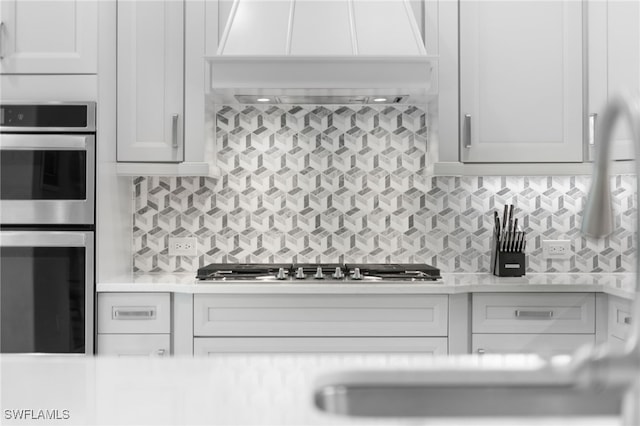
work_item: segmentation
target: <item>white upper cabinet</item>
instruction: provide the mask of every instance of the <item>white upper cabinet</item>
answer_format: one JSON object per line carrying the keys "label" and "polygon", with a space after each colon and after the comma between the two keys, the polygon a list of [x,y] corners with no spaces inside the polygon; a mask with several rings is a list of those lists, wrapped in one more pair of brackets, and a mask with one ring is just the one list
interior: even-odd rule
{"label": "white upper cabinet", "polygon": [[97,37],[98,3],[92,0],[34,1],[2,0],[0,4],[0,73],[5,74],[97,74]]}
{"label": "white upper cabinet", "polygon": [[[587,2],[588,10],[588,57],[589,91],[587,111],[588,115],[588,127],[589,159],[593,160],[596,140],[594,134],[598,125],[598,116],[602,116],[606,103],[617,94],[640,94],[640,2],[619,0],[614,1],[592,0]],[[634,158],[634,150],[629,127],[620,126],[615,130],[612,148],[612,157],[616,159],[627,159]]]}
{"label": "white upper cabinet", "polygon": [[459,5],[460,85],[460,151],[462,162],[581,162],[583,158],[583,129],[582,2],[569,1],[461,1]]}
{"label": "white upper cabinet", "polygon": [[184,2],[172,0],[160,1],[125,1],[118,1],[117,84],[117,118],[118,122],[117,135],[117,160],[127,162],[181,162],[184,158],[183,130],[184,108]]}

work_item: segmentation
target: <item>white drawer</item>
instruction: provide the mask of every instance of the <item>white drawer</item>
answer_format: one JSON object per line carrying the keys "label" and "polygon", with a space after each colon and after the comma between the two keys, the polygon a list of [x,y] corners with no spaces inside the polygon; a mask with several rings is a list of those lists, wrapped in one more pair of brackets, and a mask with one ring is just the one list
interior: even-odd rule
{"label": "white drawer", "polygon": [[472,339],[472,353],[476,354],[481,353],[485,354],[498,353],[517,353],[521,354],[532,353],[547,356],[562,354],[570,354],[580,347],[587,344],[593,344],[595,340],[594,335],[588,334],[473,334]]}
{"label": "white drawer", "polygon": [[355,338],[345,337],[318,337],[314,338],[294,337],[265,337],[261,338],[243,337],[232,338],[228,337],[194,338],[194,356],[208,356],[223,353],[414,353],[447,355],[447,338],[432,337],[428,338],[389,338],[359,337]]}
{"label": "white drawer", "polygon": [[98,293],[98,333],[170,333],[170,293]]}
{"label": "white drawer", "polygon": [[627,337],[631,327],[632,311],[632,301],[613,296],[609,296],[608,309],[608,321],[609,335],[616,337],[619,339],[625,340]]}
{"label": "white drawer", "polygon": [[194,336],[201,336],[343,336],[373,336],[377,337],[424,336],[447,336],[448,297],[444,295],[328,295],[324,294],[306,295],[275,295],[271,294],[249,295],[218,295],[196,294],[194,298]]}
{"label": "white drawer", "polygon": [[472,306],[472,333],[595,333],[595,293],[483,293],[473,295]]}
{"label": "white drawer", "polygon": [[99,334],[97,341],[97,355],[122,356],[170,356],[170,334]]}

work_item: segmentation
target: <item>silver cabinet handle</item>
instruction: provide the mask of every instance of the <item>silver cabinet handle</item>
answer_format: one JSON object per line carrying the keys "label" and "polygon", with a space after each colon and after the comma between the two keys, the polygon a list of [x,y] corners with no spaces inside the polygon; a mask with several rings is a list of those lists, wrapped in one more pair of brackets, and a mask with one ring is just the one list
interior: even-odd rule
{"label": "silver cabinet handle", "polygon": [[179,114],[173,114],[172,117],[172,147],[175,149],[179,148],[178,147],[178,124]]}
{"label": "silver cabinet handle", "polygon": [[515,310],[515,317],[520,318],[532,318],[543,319],[552,318],[553,316],[553,311],[537,311],[519,310]]}
{"label": "silver cabinet handle", "polygon": [[112,307],[112,320],[151,320],[156,318],[156,307]]}
{"label": "silver cabinet handle", "polygon": [[632,317],[628,316],[624,318],[623,321],[624,324],[631,324],[632,320]]}
{"label": "silver cabinet handle", "polygon": [[486,353],[485,349],[484,349],[481,348],[477,350],[477,353],[481,355],[484,355]]}
{"label": "silver cabinet handle", "polygon": [[593,114],[589,114],[589,124],[588,141],[589,145],[595,145],[595,136],[596,126],[597,114],[595,113],[591,113]]}
{"label": "silver cabinet handle", "polygon": [[464,119],[464,130],[465,148],[469,149],[470,147],[471,149],[471,115],[469,114],[465,114]]}
{"label": "silver cabinet handle", "polygon": [[154,353],[158,356],[164,356],[166,352],[166,350],[164,349],[159,349]]}
{"label": "silver cabinet handle", "polygon": [[0,21],[0,60],[3,60],[4,58],[4,48],[3,50],[4,34],[5,26],[4,22]]}

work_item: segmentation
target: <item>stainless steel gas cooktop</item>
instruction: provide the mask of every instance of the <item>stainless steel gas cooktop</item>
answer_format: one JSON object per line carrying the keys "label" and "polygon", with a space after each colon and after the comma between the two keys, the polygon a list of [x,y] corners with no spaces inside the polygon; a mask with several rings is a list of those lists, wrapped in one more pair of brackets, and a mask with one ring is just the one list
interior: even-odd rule
{"label": "stainless steel gas cooktop", "polygon": [[280,264],[259,264],[249,263],[245,264],[213,263],[197,270],[197,278],[203,282],[238,281],[269,282],[311,282],[315,283],[328,282],[390,282],[394,281],[407,282],[415,282],[436,281],[441,279],[439,269],[426,264],[410,264],[406,263],[390,264],[350,264],[328,263]]}

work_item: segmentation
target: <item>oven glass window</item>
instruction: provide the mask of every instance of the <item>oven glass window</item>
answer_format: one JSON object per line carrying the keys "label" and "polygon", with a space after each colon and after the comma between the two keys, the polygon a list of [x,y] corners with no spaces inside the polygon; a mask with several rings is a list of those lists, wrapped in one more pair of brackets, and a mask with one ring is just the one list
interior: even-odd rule
{"label": "oven glass window", "polygon": [[86,200],[86,151],[62,150],[58,151],[48,150],[0,150],[0,199],[5,200]]}
{"label": "oven glass window", "polygon": [[0,247],[0,353],[21,353],[25,352],[54,353],[85,353],[85,248],[77,247]]}

